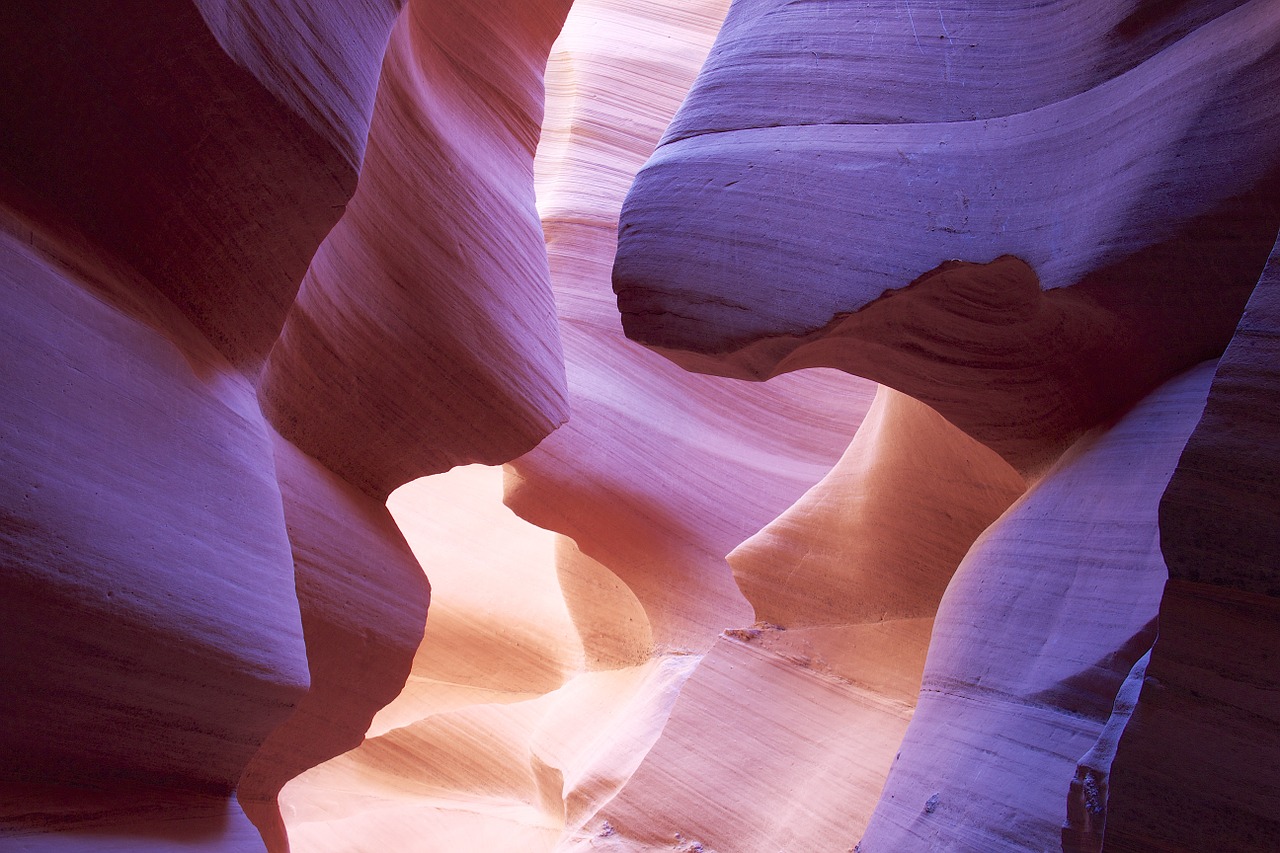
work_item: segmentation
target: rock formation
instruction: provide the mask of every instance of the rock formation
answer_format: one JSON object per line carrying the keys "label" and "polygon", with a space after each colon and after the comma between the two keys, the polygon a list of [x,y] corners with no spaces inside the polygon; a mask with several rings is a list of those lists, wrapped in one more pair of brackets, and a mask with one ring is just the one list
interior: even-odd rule
{"label": "rock formation", "polygon": [[471,462],[501,463],[529,449],[566,418],[564,373],[543,245],[532,192],[532,160],[542,116],[542,71],[548,51],[568,9],[569,0],[544,0],[534,3],[409,3],[390,35],[360,185],[342,219],[319,248],[262,376],[263,408],[285,437],[369,494],[384,500],[394,488],[414,478]]}
{"label": "rock formation", "polygon": [[[831,366],[885,382],[927,404],[1029,478],[1033,488],[970,547],[938,610],[918,706],[859,850],[1019,850],[1098,842],[1107,850],[1268,849],[1276,844],[1274,773],[1243,757],[1245,742],[1268,743],[1261,632],[1273,573],[1256,549],[1275,524],[1269,503],[1215,535],[1216,494],[1271,490],[1270,478],[1243,461],[1242,448],[1275,443],[1261,422],[1209,451],[1207,437],[1188,446],[1187,473],[1160,496],[1204,403],[1214,358],[1223,351],[1255,286],[1280,225],[1276,177],[1280,19],[1266,3],[1124,5],[1099,12],[1080,4],[958,10],[923,4],[738,2],[734,5],[697,83],[632,189],[622,214],[614,284],[627,333],[690,369],[760,380],[804,367]],[[838,525],[816,523],[789,548],[742,564],[739,583],[767,594],[802,589]],[[832,622],[861,587],[789,601],[777,612]],[[1257,400],[1268,380],[1226,360],[1223,397]],[[1254,308],[1236,333],[1244,362],[1254,365],[1265,308]],[[1155,637],[1157,609],[1162,627],[1140,697],[1116,695]],[[1209,408],[1205,432],[1231,435],[1251,418]],[[1173,747],[1180,738],[1194,742],[1197,728],[1214,731],[1215,755]],[[1202,633],[1238,637],[1211,668]],[[1159,545],[1185,555],[1165,592]],[[1189,775],[1194,764],[1218,770],[1201,802]],[[1253,598],[1225,601],[1213,586],[1243,586]],[[860,538],[842,554],[887,553]],[[844,488],[844,508],[859,513],[860,490]],[[910,492],[922,501],[911,523],[925,522],[931,495]],[[1225,628],[1225,608],[1242,608],[1238,627]],[[1067,33],[1053,23],[1060,14],[1081,21]],[[1201,461],[1212,451],[1225,457],[1222,467]],[[1175,715],[1194,707],[1194,726]]]}
{"label": "rock formation", "polygon": [[[541,70],[568,3],[522,4],[516,16],[494,3],[246,4],[151,5],[122,0],[89,9],[15,3],[4,9],[2,188],[4,235],[4,530],[2,844],[23,849],[288,849],[274,801],[281,786],[300,771],[359,744],[373,714],[400,691],[422,636],[428,584],[382,501],[395,485],[477,456],[497,462],[528,449],[565,417],[565,389],[541,240],[533,210],[532,157],[541,118]],[[459,236],[487,234],[479,249],[369,239],[398,221],[426,222],[448,196]],[[443,312],[406,310],[402,289],[427,275],[431,293],[465,317],[467,335],[441,333],[464,322]],[[476,159],[422,156],[422,150],[461,150]],[[431,362],[463,367],[422,377]]]}
{"label": "rock formation", "polygon": [[1153,648],[1132,723],[1116,747],[1105,849],[1121,852],[1151,849],[1264,850],[1280,840],[1280,799],[1275,758],[1280,728],[1276,705],[1277,611],[1280,588],[1276,570],[1280,541],[1280,453],[1275,402],[1280,372],[1276,329],[1280,326],[1280,248],[1274,250],[1217,370],[1203,414],[1188,442],[1160,505],[1160,543],[1170,573],[1159,612],[1160,636]]}
{"label": "rock formation", "polygon": [[0,10],[0,344],[0,851],[640,851],[1262,851],[1280,848],[1276,561],[1280,556],[1280,331],[1280,15],[1273,0],[976,2],[809,0],[216,0],[50,4],[15,0]]}
{"label": "rock formation", "polygon": [[865,851],[926,849],[932,844],[958,851],[1053,849],[1059,840],[1068,784],[1079,760],[1100,736],[1122,682],[1154,638],[1154,619],[1165,574],[1159,551],[1159,499],[1204,401],[1214,366],[1209,362],[1159,388],[1112,427],[1085,434],[1032,489],[984,532],[966,555],[939,606],[917,708],[861,848]]}
{"label": "rock formation", "polygon": [[[973,35],[955,42],[940,11],[910,28],[899,3],[848,14],[843,3],[738,3],[708,61],[718,85],[697,86],[632,189],[623,213],[614,282],[627,333],[693,368],[758,379],[801,367],[832,366],[881,381],[918,398],[1024,471],[1040,470],[1088,427],[1112,417],[1170,376],[1223,350],[1275,237],[1277,26],[1271,3],[1246,2],[1201,24],[1136,64],[1129,58],[1108,78],[1086,75],[1065,91],[1059,80],[1036,91],[1041,75],[1019,73],[1036,45],[1048,14],[1039,6],[961,14],[950,26]],[[718,104],[788,102],[752,56],[768,51],[797,69],[820,62],[837,15],[898,40],[888,58],[826,63],[851,94],[833,115],[779,115],[740,127],[731,115],[710,119]],[[966,83],[970,61],[1003,81],[985,101],[978,86],[964,115],[874,83],[900,75]],[[1072,60],[1093,60],[1114,28],[1072,30]],[[1203,12],[1170,5],[1140,32],[1189,29]],[[967,43],[989,39],[1000,53],[989,61]],[[785,37],[792,25],[813,34],[812,40]],[[868,76],[858,70],[864,62],[880,69]]]}
{"label": "rock formation", "polygon": [[[406,693],[379,716],[364,746],[295,780],[282,795],[295,849],[344,851],[372,836],[393,849],[552,850],[558,844],[597,843],[601,808],[623,788],[660,734],[683,685],[725,627],[752,624],[751,608],[734,585],[725,554],[784,510],[833,465],[866,412],[874,385],[828,371],[761,387],[690,374],[623,338],[609,280],[622,198],[692,80],[726,7],[721,1],[681,6],[684,17],[673,17],[674,4],[575,3],[547,69],[548,108],[537,165],[539,202],[564,346],[572,419],[507,470],[506,502],[522,517],[562,535],[545,542],[478,490],[487,488],[483,472],[450,472],[454,487],[424,481],[397,492],[390,502],[436,583],[432,617]],[[475,549],[464,530],[511,544]],[[339,795],[358,788],[367,791],[360,799]],[[394,814],[401,830],[385,826]]]}

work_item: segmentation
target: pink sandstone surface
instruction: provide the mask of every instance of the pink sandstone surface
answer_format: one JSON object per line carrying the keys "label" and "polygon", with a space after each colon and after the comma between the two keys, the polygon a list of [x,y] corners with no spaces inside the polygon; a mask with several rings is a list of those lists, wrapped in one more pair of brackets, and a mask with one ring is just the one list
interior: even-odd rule
{"label": "pink sandstone surface", "polygon": [[[867,409],[871,384],[831,373],[760,387],[691,375],[624,339],[608,282],[619,208],[632,175],[653,147],[709,45],[724,4],[687,5],[673,21],[672,6],[581,2],[574,6],[547,69],[548,109],[539,156],[539,202],[559,308],[572,410],[571,421],[507,469],[506,501],[521,515],[564,536],[515,550],[470,544],[477,537],[515,544],[532,535],[505,510],[464,495],[483,486],[481,472],[451,472],[456,487],[414,483],[392,496],[391,505],[433,578],[436,604],[406,692],[377,719],[364,746],[297,779],[283,794],[295,849],[344,850],[366,836],[394,849],[552,850],[559,844],[592,843],[596,813],[622,788],[661,731],[679,690],[723,628],[752,622],[751,609],[735,587],[724,554],[783,510],[834,463]],[[620,76],[635,66],[654,68],[653,78]],[[384,828],[387,813],[408,827],[402,835]],[[370,785],[359,801],[339,794]],[[440,583],[456,590],[446,604]]]}
{"label": "pink sandstone surface", "polygon": [[[1186,532],[1176,508],[1216,530],[1199,496],[1217,491],[1186,488],[1157,521],[1161,493],[1205,399],[1210,367],[1195,367],[1199,391],[1152,390],[1225,347],[1273,244],[1276,228],[1277,15],[1261,3],[1119,8],[1045,40],[1055,15],[1081,12],[1084,4],[959,12],[926,4],[846,8],[847,3],[735,3],[700,79],[632,189],[622,214],[614,283],[627,334],[695,370],[758,379],[821,364],[884,381],[928,404],[1030,478],[1032,490],[970,547],[935,619],[919,705],[859,850],[1039,850],[1103,839],[1111,760],[1120,762],[1109,790],[1120,792],[1126,743],[1137,753],[1127,778],[1158,766],[1126,793],[1113,849],[1267,849],[1279,840],[1268,815],[1276,775],[1240,754],[1245,736],[1231,735],[1212,759],[1199,749],[1173,759],[1177,712],[1149,668],[1141,698],[1119,690],[1154,638],[1157,609],[1176,621],[1163,641],[1204,728],[1226,733],[1256,718],[1254,743],[1268,743],[1273,733],[1261,704],[1272,677],[1248,693],[1266,659],[1268,598],[1236,629],[1224,629],[1220,594],[1198,608],[1176,573],[1160,605],[1166,570],[1156,543],[1232,541],[1227,535]],[[1208,700],[1187,683],[1208,655],[1192,624],[1206,633],[1241,632],[1241,648],[1213,667],[1223,680]],[[752,563],[738,579],[756,589],[806,571],[814,535],[792,550],[800,560]],[[1273,577],[1253,545],[1276,521],[1265,504],[1242,537],[1246,576]],[[1201,803],[1191,779],[1181,775],[1197,763],[1218,770]],[[1247,470],[1204,472],[1209,481],[1258,483]],[[1274,436],[1243,426],[1242,445],[1274,444]],[[1244,412],[1214,424],[1229,436]],[[721,836],[716,849],[743,843]],[[1131,712],[1134,734],[1120,733]]]}
{"label": "pink sandstone surface", "polygon": [[[898,104],[898,91],[871,87],[848,66],[840,70],[854,96],[852,110],[837,121],[788,123],[786,112],[757,125],[668,134],[638,177],[622,214],[614,283],[627,333],[693,368],[757,380],[802,367],[832,366],[884,382],[918,398],[1025,471],[1041,470],[1084,430],[1119,413],[1169,376],[1222,352],[1280,224],[1271,201],[1276,193],[1277,20],[1272,3],[1250,2],[1214,17],[1130,68],[1076,93],[1052,86],[1029,103],[994,97],[978,115],[962,117],[924,106],[891,123],[856,105],[862,99]],[[752,40],[769,42],[798,65],[822,54],[780,34],[789,19],[832,15],[846,4],[739,3],[743,22],[725,30],[713,54],[725,66]],[[886,65],[906,64],[933,79],[958,72],[941,18],[927,24],[931,54],[913,57],[913,35],[894,11],[881,27],[905,43]],[[1016,89],[1043,78],[1017,74],[1024,52],[1020,29],[1041,27],[1042,8],[1029,6],[999,17],[992,40],[1020,45],[986,64]],[[747,57],[734,87],[738,99],[783,100]],[[732,104],[729,93],[694,88],[682,113],[698,113],[705,98]],[[1088,39],[1073,55],[1089,58]]]}
{"label": "pink sandstone surface", "polygon": [[291,0],[49,5],[18,0],[0,11],[0,344],[0,851],[565,851],[1002,851],[1247,853],[1280,849],[1277,435],[1280,17],[1272,0],[977,3],[730,0]]}
{"label": "pink sandstone surface", "polygon": [[471,462],[501,463],[529,449],[566,418],[564,372],[541,232],[534,207],[532,163],[542,112],[542,71],[550,46],[568,10],[569,0],[511,3],[478,0],[443,7],[427,2],[408,3],[390,35],[361,182],[343,218],[320,246],[262,375],[264,410],[286,438],[380,501],[410,479]]}
{"label": "pink sandstone surface", "polygon": [[[401,690],[422,637],[428,584],[381,500],[391,488],[475,452],[474,436],[498,460],[531,446],[564,417],[564,390],[541,244],[532,210],[532,157],[541,109],[541,66],[566,6],[502,15],[501,4],[460,4],[436,13],[381,4],[208,4],[162,8],[122,1],[94,11],[20,4],[5,9],[3,193],[5,314],[3,771],[0,845],[22,849],[289,849],[276,806],[277,791],[293,776],[360,743],[373,715]],[[438,412],[408,410],[361,425],[333,393],[304,413],[279,414],[278,402],[307,400],[317,390],[278,370],[269,352],[295,323],[295,296],[316,251],[351,274],[372,277],[389,266],[412,278],[428,262],[438,288],[466,292],[476,272],[467,257],[423,258],[419,245],[390,244],[371,254],[329,232],[348,202],[420,218],[444,191],[466,199],[492,195],[482,220],[526,267],[503,290],[472,294],[467,313],[479,327],[503,328],[513,313],[554,333],[504,334],[498,376],[482,389],[469,373],[437,376],[428,393],[452,404]],[[477,345],[431,332],[450,318],[401,311],[402,341],[342,324],[361,311],[394,312],[394,296],[347,291],[324,297],[343,335],[324,344],[363,364],[356,393],[400,396],[425,384],[404,365],[406,341],[436,340],[440,362],[484,361]],[[365,137],[388,110],[456,145],[463,126],[470,145],[507,151],[508,172],[491,175],[487,159],[451,172],[432,162],[398,163],[399,183],[355,188],[365,157]],[[414,67],[453,85],[454,98],[434,105],[412,97],[375,110],[374,90],[393,23],[401,34],[385,65]],[[449,25],[474,37],[461,76],[433,42]],[[507,116],[491,121],[494,84],[514,96]],[[420,435],[427,418],[431,445],[406,457],[402,435]],[[336,429],[361,462],[325,449]],[[360,430],[390,432],[389,443],[362,443]],[[436,35],[409,37],[424,16]]]}

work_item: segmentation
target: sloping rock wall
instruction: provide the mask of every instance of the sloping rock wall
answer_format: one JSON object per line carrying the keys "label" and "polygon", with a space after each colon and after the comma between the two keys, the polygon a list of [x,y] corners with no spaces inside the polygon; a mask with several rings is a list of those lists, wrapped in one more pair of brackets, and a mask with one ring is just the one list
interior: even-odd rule
{"label": "sloping rock wall", "polygon": [[0,471],[0,849],[36,851],[671,850],[734,853],[786,850],[1256,851],[1280,848],[1277,693],[1277,232],[1280,228],[1280,17],[1272,0],[995,3],[726,0],[407,0],[53,4],[15,0],[0,11]]}
{"label": "sloping rock wall", "polygon": [[1274,758],[1280,745],[1275,695],[1279,635],[1277,555],[1280,550],[1280,432],[1275,403],[1280,381],[1277,340],[1280,323],[1280,254],[1273,252],[1229,346],[1218,366],[1203,415],[1187,444],[1160,505],[1160,545],[1170,572],[1159,614],[1160,630],[1132,720],[1115,751],[1106,833],[1107,851],[1212,849],[1226,851],[1264,850],[1280,841],[1280,779]]}
{"label": "sloping rock wall", "polygon": [[[151,4],[120,1],[90,7],[11,3],[0,13],[3,140],[0,144],[4,310],[3,502],[3,668],[0,845],[22,849],[288,849],[275,794],[295,774],[360,743],[374,713],[400,691],[421,639],[428,598],[427,580],[381,501],[395,485],[479,454],[498,462],[529,448],[565,417],[563,371],[532,192],[532,158],[541,116],[541,68],[568,4],[247,3]],[[411,241],[377,243],[351,234],[409,221],[434,221],[451,239],[435,257]],[[462,320],[405,308],[407,291],[455,305],[447,292],[467,294]],[[428,360],[476,364],[424,379],[407,350],[426,338],[436,345]],[[474,153],[449,162],[404,155],[433,147]],[[286,368],[300,346],[319,376]],[[383,288],[342,288],[356,279],[385,282]],[[464,335],[440,336],[440,325],[469,326]],[[491,170],[490,153],[502,152],[504,170]],[[325,321],[338,330],[311,345]]]}
{"label": "sloping rock wall", "polygon": [[[747,2],[735,2],[701,76],[634,185],[622,210],[613,280],[627,335],[693,370],[757,380],[812,366],[831,366],[881,381],[919,400],[1012,465],[1032,488],[967,550],[934,621],[920,703],[859,850],[966,849],[1267,849],[1278,841],[1267,817],[1276,777],[1255,756],[1269,752],[1267,634],[1272,485],[1265,465],[1276,439],[1257,400],[1266,397],[1266,289],[1255,289],[1278,230],[1276,136],[1280,17],[1265,3],[968,5]],[[742,554],[739,578],[755,600],[822,579],[833,523],[800,526],[803,502],[773,526],[798,536],[788,549]],[[859,593],[843,588],[835,596],[784,598],[780,616],[832,621]],[[1218,404],[1210,405],[1163,503],[1160,496],[1203,406],[1213,367],[1235,332],[1235,358],[1224,357]],[[913,490],[913,521],[928,519],[928,495]],[[827,517],[839,493],[857,513],[860,492],[828,490]],[[1157,636],[1149,667],[1117,696]],[[1191,767],[1214,773],[1201,798]],[[716,850],[739,843],[721,834]]]}

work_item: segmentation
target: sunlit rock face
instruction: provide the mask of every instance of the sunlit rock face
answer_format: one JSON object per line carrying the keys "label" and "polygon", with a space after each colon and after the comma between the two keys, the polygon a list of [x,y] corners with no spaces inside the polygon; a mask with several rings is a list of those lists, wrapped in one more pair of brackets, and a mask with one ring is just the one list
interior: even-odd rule
{"label": "sunlit rock face", "polygon": [[548,114],[537,165],[538,193],[564,343],[573,418],[532,452],[512,463],[505,501],[522,517],[572,538],[580,551],[618,576],[645,607],[654,645],[703,652],[722,628],[751,623],[751,612],[733,580],[724,555],[775,517],[827,472],[853,435],[869,404],[875,385],[830,371],[815,372],[772,385],[754,386],[691,374],[624,338],[609,283],[619,209],[632,177],[648,156],[693,79],[727,7],[722,1],[694,4],[585,2],[575,5],[548,68]]}
{"label": "sunlit rock face", "polygon": [[[422,638],[429,584],[382,501],[400,483],[474,457],[500,462],[530,448],[566,416],[563,370],[533,197],[532,156],[541,117],[542,66],[568,4],[231,3],[153,4],[122,1],[81,8],[17,2],[0,11],[3,140],[0,144],[0,281],[4,282],[0,619],[0,791],[0,847],[28,850],[288,850],[275,799],[282,785],[302,771],[359,744],[375,713],[401,691]],[[415,223],[403,239],[378,240],[398,223]],[[426,249],[414,237],[425,223],[440,242]],[[457,366],[429,374],[423,362]]]}
{"label": "sunlit rock face", "polygon": [[[608,805],[629,790],[651,747],[666,740],[674,707],[703,730],[701,756],[732,750],[745,759],[739,727],[723,725],[723,712],[682,711],[683,695],[695,683],[723,690],[724,678],[700,663],[723,629],[749,627],[755,619],[724,556],[783,512],[836,463],[872,402],[872,383],[827,371],[765,386],[694,375],[624,339],[609,280],[621,203],[631,180],[674,113],[716,32],[726,4],[579,2],[570,13],[547,68],[547,113],[537,162],[538,198],[564,347],[572,418],[534,450],[507,466],[505,500],[518,515],[560,535],[536,530],[500,506],[492,471],[459,471],[405,486],[389,502],[433,580],[435,603],[406,692],[378,717],[363,746],[300,777],[285,788],[281,802],[295,850],[346,851],[368,839],[392,850],[551,850],[605,843],[636,845],[653,836],[653,826],[624,825]],[[719,780],[709,780],[698,797],[684,798],[673,825],[687,829],[713,801],[726,814],[737,808]],[[816,686],[814,673],[790,672],[771,651],[746,679],[781,677],[772,689],[783,697],[791,678]],[[867,814],[888,764],[838,788],[868,791]],[[882,753],[896,745],[912,697],[909,689],[893,713],[894,735],[880,739]],[[789,704],[761,706],[761,716],[785,728]],[[780,804],[793,796],[780,786],[773,795]],[[830,719],[845,708],[817,709]]]}
{"label": "sunlit rock face", "polygon": [[[828,630],[875,614],[903,639],[874,660],[900,677],[913,669],[883,664],[911,657],[907,614],[932,624],[917,706],[858,850],[1249,850],[1276,847],[1273,752],[1262,624],[1274,614],[1271,405],[1265,337],[1272,334],[1263,272],[1277,232],[1280,16],[1269,3],[1143,4],[868,4],[735,2],[697,82],[632,188],[621,214],[613,282],[627,335],[692,370],[759,380],[811,366],[832,366],[885,383],[927,405],[1027,479],[1024,497],[1013,472],[982,465],[959,491],[969,519],[946,513],[947,524],[982,535],[951,540],[930,516],[947,505],[948,462],[930,458],[931,479],[902,464],[922,459],[883,443],[889,434],[910,448],[910,429],[881,434],[878,469],[854,451],[875,436],[870,418],[831,477],[730,557],[739,584],[760,613]],[[661,802],[663,760],[693,762],[659,743],[616,804],[620,827]],[[879,508],[886,521],[863,533],[858,522],[873,517],[875,484],[885,471],[904,494]],[[678,704],[667,730],[688,751],[698,739]],[[746,822],[740,828],[760,850],[787,837]],[[788,643],[795,665],[809,668],[822,645]],[[792,633],[762,625],[742,641],[769,645]],[[898,508],[924,533],[914,538],[895,533]],[[936,533],[932,562],[899,555],[900,542],[926,553]],[[704,822],[719,851],[738,843]],[[682,704],[711,706],[712,696],[686,692]],[[1195,766],[1216,777],[1201,790],[1191,778]],[[725,646],[714,660],[750,659]],[[1204,406],[1212,381],[1220,402]]]}
{"label": "sunlit rock face", "polygon": [[[977,4],[957,12],[937,4],[735,3],[699,82],[633,187],[622,215],[614,284],[627,333],[692,368],[756,379],[815,364],[837,367],[890,384],[928,404],[1023,471],[1040,471],[1084,430],[1113,417],[1173,374],[1222,352],[1280,225],[1276,209],[1280,21],[1271,2],[1228,4]],[[817,82],[792,97],[805,78]]]}
{"label": "sunlit rock face", "polygon": [[1277,730],[1277,230],[1280,226],[1280,15],[1273,0],[975,3],[734,0],[216,0],[50,4],[16,0],[0,11],[0,379],[0,849],[31,851],[501,852],[1022,851],[1251,851],[1280,849]]}

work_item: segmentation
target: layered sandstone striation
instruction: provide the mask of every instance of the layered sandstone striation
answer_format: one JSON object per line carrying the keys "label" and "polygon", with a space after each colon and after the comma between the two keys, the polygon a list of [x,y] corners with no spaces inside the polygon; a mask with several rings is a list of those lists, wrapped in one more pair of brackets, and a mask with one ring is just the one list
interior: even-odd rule
{"label": "layered sandstone striation", "polygon": [[1273,1],[975,3],[746,0],[407,0],[42,4],[19,0],[0,11],[0,344],[0,849],[36,851],[637,851],[1250,851],[1280,848],[1276,719],[1277,397],[1280,21]]}
{"label": "layered sandstone striation", "polygon": [[[362,746],[298,777],[284,789],[281,800],[294,850],[350,850],[372,842],[391,850],[549,850],[608,799],[628,777],[661,727],[679,687],[697,662],[695,656],[666,655],[629,667],[587,669],[585,651],[593,638],[580,634],[568,606],[572,601],[557,569],[570,542],[515,517],[502,503],[502,470],[474,466],[416,482],[397,491],[389,504],[433,577],[433,607],[421,649],[403,693],[376,717]],[[618,584],[613,602],[598,594],[591,600],[619,620],[629,594]]]}
{"label": "layered sandstone striation", "polygon": [[1066,808],[1067,786],[1080,759],[1100,736],[1121,684],[1154,640],[1156,612],[1166,575],[1159,547],[1158,509],[1161,495],[1204,403],[1214,366],[1209,362],[1162,386],[1112,427],[1099,428],[1079,440],[1044,477],[982,534],[961,563],[938,608],[917,708],[862,844],[862,851],[928,849],[932,844],[959,851],[1008,851],[1056,848]]}
{"label": "layered sandstone striation", "polygon": [[344,216],[318,250],[262,376],[261,392],[265,410],[285,437],[363,490],[382,500],[406,481],[468,462],[501,463],[526,451],[567,418],[564,372],[541,232],[534,204],[531,166],[542,117],[542,73],[548,51],[568,10],[569,0],[544,0],[517,6],[500,2],[408,3],[391,34],[359,186]]}
{"label": "layered sandstone striation", "polygon": [[[920,700],[859,850],[1155,849],[1267,849],[1277,838],[1266,818],[1275,775],[1242,755],[1244,741],[1267,744],[1262,629],[1267,617],[1269,503],[1221,529],[1213,519],[1243,497],[1275,491],[1244,449],[1275,444],[1264,417],[1238,409],[1268,394],[1262,357],[1267,303],[1255,288],[1280,224],[1276,198],[1280,18],[1268,3],[1124,4],[1104,10],[1082,3],[958,10],[934,5],[735,2],[699,79],[633,187],[621,215],[614,285],[627,334],[693,370],[757,380],[820,365],[876,379],[919,400],[1026,477],[1031,489],[976,538],[1003,507],[976,499],[982,488],[1016,497],[1018,484],[989,466],[960,494],[969,519],[946,514],[952,532],[929,522],[948,504],[944,486],[902,467],[903,458],[931,471],[952,471],[899,426],[900,456],[881,438],[876,456],[900,497],[879,507],[880,523],[849,537],[874,504],[875,464],[842,469],[733,556],[737,579],[759,613],[813,625],[802,640],[764,624],[745,639],[786,649],[796,667],[812,667],[819,631],[882,612],[876,631],[899,609],[932,623]],[[1163,503],[1161,497],[1202,409],[1214,369],[1252,292],[1255,304],[1236,333],[1240,356],[1224,359],[1222,388]],[[663,761],[689,762],[657,744],[645,782],[618,797],[619,825],[661,800]],[[1218,776],[1200,801],[1189,776],[1202,752],[1170,746],[1211,730]],[[889,671],[904,685],[906,639],[852,671]],[[678,705],[667,732],[688,750],[695,727]],[[1236,636],[1214,665],[1198,633]],[[927,554],[934,531],[945,544],[928,559],[897,558],[903,540]],[[703,824],[718,849],[739,849],[732,833]],[[1162,633],[1141,681],[1159,613]],[[870,419],[852,447],[874,436]],[[757,847],[787,836],[757,834]]]}
{"label": "layered sandstone striation", "polygon": [[[3,740],[3,835],[51,832],[155,833],[159,838],[223,849],[224,833],[245,842],[247,822],[228,796],[262,741],[288,717],[309,686],[308,667],[288,538],[271,456],[271,436],[256,407],[253,389],[179,312],[139,279],[90,257],[75,271],[32,246],[35,230],[21,238],[3,235],[5,297],[3,549]],[[114,275],[113,286],[131,285],[153,317],[125,312],[96,294],[93,281]],[[63,849],[58,842],[22,840],[38,849]],[[157,316],[172,321],[165,331],[147,322]]]}
{"label": "layered sandstone striation", "polygon": [[[808,366],[834,366],[884,382],[918,398],[1025,471],[1039,471],[1085,430],[1123,410],[1170,376],[1221,352],[1252,289],[1276,231],[1277,23],[1271,3],[1250,1],[1208,16],[1201,6],[1145,10],[1127,26],[1093,22],[1047,43],[1045,20],[1085,5],[1069,2],[947,15],[927,4],[917,20],[895,3],[852,14],[842,3],[738,3],[713,52],[708,73],[635,183],[623,212],[614,282],[627,333],[695,369],[757,379]],[[809,66],[842,83],[839,107],[802,109],[836,84],[817,87],[812,98],[786,99],[787,83]],[[1044,74],[1020,74],[1025,63],[1050,64],[1061,48],[1083,67],[1046,86]],[[881,40],[850,39],[839,52],[829,37],[838,19]],[[746,125],[734,103],[788,104]],[[796,68],[777,89],[765,69],[784,63]],[[970,87],[976,90],[939,107],[934,92]],[[873,85],[900,76],[917,82],[903,91]]]}
{"label": "layered sandstone striation", "polygon": [[608,279],[617,237],[617,216],[628,187],[686,92],[725,12],[723,1],[694,4],[588,2],[576,3],[548,69],[548,112],[538,164],[538,194],[561,324],[573,418],[509,469],[506,501],[523,518],[572,538],[580,551],[618,577],[646,608],[654,645],[704,652],[721,629],[753,621],[724,560],[724,555],[774,517],[824,474],[849,440],[868,405],[872,384],[826,371],[770,386],[752,387],[689,374],[623,337]]}
{"label": "layered sandstone striation", "polygon": [[273,439],[275,470],[292,552],[296,595],[305,641],[311,687],[286,721],[267,737],[244,769],[237,786],[237,798],[274,850],[289,849],[276,804],[277,794],[289,780],[311,767],[359,745],[373,716],[399,693],[421,640],[430,591],[424,574],[384,504],[370,498],[277,435]]}
{"label": "layered sandstone striation", "polygon": [[1160,545],[1170,572],[1159,613],[1160,629],[1130,726],[1116,748],[1106,833],[1108,851],[1171,849],[1262,850],[1280,841],[1280,779],[1275,760],[1280,728],[1276,702],[1280,579],[1276,570],[1280,541],[1280,452],[1275,401],[1280,389],[1277,331],[1280,326],[1280,252],[1272,254],[1216,372],[1202,416],[1184,450],[1160,505]]}
{"label": "layered sandstone striation", "polygon": [[[632,176],[652,150],[710,44],[726,4],[580,2],[572,10],[547,68],[547,112],[537,165],[538,197],[565,355],[572,419],[506,471],[505,501],[521,516],[561,535],[553,537],[511,516],[492,491],[494,471],[462,470],[409,485],[389,502],[432,578],[435,604],[406,691],[376,719],[364,746],[295,780],[282,797],[295,849],[346,851],[368,837],[391,849],[547,850],[598,841],[601,807],[619,795],[660,735],[687,679],[704,677],[699,662],[723,629],[752,624],[752,610],[737,588],[724,555],[787,508],[834,464],[867,410],[874,385],[828,372],[762,387],[692,374],[624,339],[609,282],[619,209]],[[706,748],[728,747],[734,730],[723,728]],[[786,711],[778,706],[761,711],[781,724]],[[685,813],[693,815],[706,800],[688,800]]]}
{"label": "layered sandstone striation", "polygon": [[[935,611],[952,573],[977,534],[1023,492],[1026,484],[1002,459],[958,431],[923,404],[882,386],[851,445],[829,474],[788,510],[728,556],[738,582],[760,622],[722,635],[684,688],[658,741],[620,794],[602,809],[598,827],[607,821],[615,835],[645,849],[679,837],[715,850],[847,849],[865,830],[914,708]],[[742,800],[725,800],[720,791],[741,790]]]}
{"label": "layered sandstone striation", "polygon": [[[421,639],[429,595],[425,576],[381,500],[399,484],[478,454],[499,462],[528,448],[565,417],[564,381],[532,191],[532,158],[541,112],[541,68],[568,4],[455,3],[206,3],[153,6],[123,0],[84,10],[18,3],[0,13],[5,50],[0,163],[4,300],[3,510],[3,669],[0,845],[36,850],[289,849],[275,803],[280,787],[299,772],[359,744],[375,713],[401,691]],[[362,239],[397,222],[432,222],[440,245]],[[327,383],[295,368],[298,356],[334,373]],[[413,294],[457,309],[453,316],[416,305]],[[423,376],[429,361],[467,367]],[[435,347],[425,358],[405,353],[426,339]],[[433,147],[469,156],[407,156]]]}

